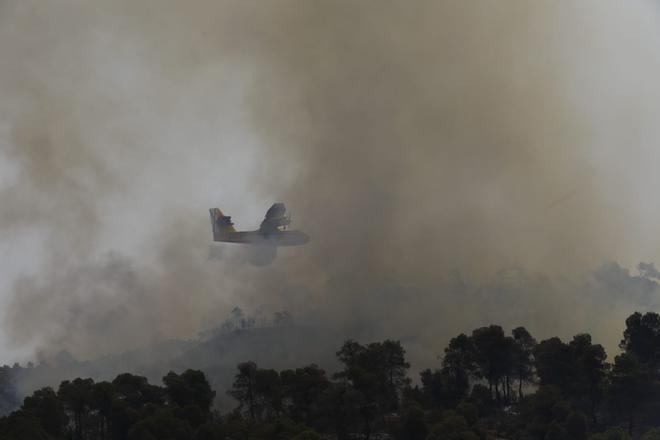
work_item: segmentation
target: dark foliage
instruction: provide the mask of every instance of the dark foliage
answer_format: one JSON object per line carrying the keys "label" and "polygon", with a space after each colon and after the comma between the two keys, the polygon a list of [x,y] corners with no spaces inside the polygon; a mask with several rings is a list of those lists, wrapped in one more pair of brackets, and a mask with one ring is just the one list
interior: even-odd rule
{"label": "dark foliage", "polygon": [[[226,392],[239,403],[235,411],[222,415],[213,409],[214,392],[202,371],[169,372],[163,379],[163,386],[149,384],[145,377],[124,373],[108,383],[79,378],[62,382],[56,391],[46,386],[25,398],[20,409],[0,419],[0,440],[87,440],[182,439],[202,440],[317,439],[474,440],[500,439],[519,440],[648,440],[660,438],[660,372],[659,368],[660,318],[653,313],[635,314],[628,318],[621,347],[624,351],[609,366],[605,350],[587,334],[579,334],[567,343],[555,337],[537,342],[524,327],[515,328],[509,337],[500,326],[483,327],[451,339],[437,368],[423,370],[416,385],[407,377],[409,366],[401,342],[388,340],[364,345],[348,339],[336,354],[342,368],[331,376],[316,364],[280,371],[262,368],[253,362],[239,363],[232,388]],[[0,396],[8,402],[14,397],[11,378],[17,367],[4,367],[0,372]]]}

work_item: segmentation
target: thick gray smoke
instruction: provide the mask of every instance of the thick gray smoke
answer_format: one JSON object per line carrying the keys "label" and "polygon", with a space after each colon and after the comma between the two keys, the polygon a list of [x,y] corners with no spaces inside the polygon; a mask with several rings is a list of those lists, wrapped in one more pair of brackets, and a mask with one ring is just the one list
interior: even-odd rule
{"label": "thick gray smoke", "polygon": [[[654,228],[660,219],[656,198],[659,131],[653,117],[660,108],[659,10],[653,2],[543,2],[237,1],[64,1],[56,4],[13,0],[0,2],[0,54],[8,66],[0,71],[0,229],[3,249],[6,352],[51,354],[64,349],[84,359],[169,338],[188,338],[217,323],[236,305],[289,311],[298,318],[359,339],[401,338],[414,359],[427,367],[453,334],[493,322],[506,326],[527,325],[539,337],[588,331],[613,349],[627,313],[634,309],[656,307],[657,284],[646,277],[635,277],[610,259],[628,265],[658,259]],[[313,236],[309,246],[284,250],[269,268],[244,265],[239,257],[208,261],[208,208],[218,204],[242,227],[256,226],[271,201],[286,201],[297,225]]]}

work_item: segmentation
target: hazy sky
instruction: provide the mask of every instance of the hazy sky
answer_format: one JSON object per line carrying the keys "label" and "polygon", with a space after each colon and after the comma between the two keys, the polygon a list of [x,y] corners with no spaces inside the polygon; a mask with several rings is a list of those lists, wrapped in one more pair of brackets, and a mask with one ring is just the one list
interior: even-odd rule
{"label": "hazy sky", "polygon": [[[631,269],[638,261],[660,261],[660,210],[658,201],[660,145],[660,7],[654,1],[415,1],[166,1],[0,0],[0,229],[0,304],[5,312],[0,341],[0,356],[5,362],[66,348],[79,357],[90,357],[165,338],[188,338],[217,322],[235,305],[294,310],[298,316],[315,316],[366,337],[406,337],[419,357],[433,359],[451,333],[494,322],[509,326],[531,323],[545,310],[558,314],[562,335],[588,330],[613,348],[627,312],[642,305],[615,301],[596,310],[581,294],[601,292],[591,273],[612,259]],[[271,267],[255,269],[230,250],[222,260],[208,260],[208,207],[219,206],[242,228],[256,227],[273,201],[287,202],[297,226],[313,235],[309,246],[284,251]],[[462,300],[459,312],[451,273],[465,273],[475,289],[505,267],[547,274],[554,287],[545,289],[543,276],[502,296]],[[549,333],[557,319],[550,318],[534,330]],[[513,318],[506,311],[524,305]]]}

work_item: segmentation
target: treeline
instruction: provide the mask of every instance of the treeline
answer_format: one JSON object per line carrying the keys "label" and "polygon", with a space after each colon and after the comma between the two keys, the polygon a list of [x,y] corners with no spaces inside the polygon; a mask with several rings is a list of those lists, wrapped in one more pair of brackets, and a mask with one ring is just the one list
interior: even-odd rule
{"label": "treeline", "polygon": [[44,387],[25,399],[20,409],[0,420],[0,440],[37,439],[129,439],[215,440],[306,439],[486,440],[491,439],[532,440],[660,440],[660,391],[660,315],[634,313],[628,319],[620,346],[622,352],[609,363],[603,346],[594,343],[588,334],[580,334],[565,342],[555,337],[538,342],[523,326],[508,334],[496,324],[466,333],[452,338],[436,368],[422,371],[417,381],[411,380],[404,350],[399,341],[386,341],[364,345],[348,340],[336,354],[342,368],[331,376],[315,364],[282,371],[260,368],[253,362],[240,363],[229,395],[237,400],[237,409],[221,415],[211,407],[215,395],[202,371],[189,370],[179,375],[170,371],[163,379],[163,386],[150,385],[144,377],[122,373],[111,382],[95,382],[88,378],[62,382],[57,390]]}
{"label": "treeline", "polygon": [[213,437],[215,426],[211,409],[215,393],[201,371],[188,370],[180,375],[171,372],[163,378],[164,387],[149,384],[146,378],[125,373],[118,376],[111,382],[95,382],[91,379],[78,379],[62,382],[57,391],[47,387],[36,391],[25,399],[20,409],[0,420],[0,440],[101,439],[165,439],[220,438],[225,437]]}

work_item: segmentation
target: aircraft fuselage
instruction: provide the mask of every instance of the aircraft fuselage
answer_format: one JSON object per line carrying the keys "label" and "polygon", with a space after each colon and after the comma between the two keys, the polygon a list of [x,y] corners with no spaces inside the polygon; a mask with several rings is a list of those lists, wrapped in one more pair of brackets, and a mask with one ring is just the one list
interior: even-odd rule
{"label": "aircraft fuselage", "polygon": [[310,240],[309,236],[301,231],[292,230],[290,231],[275,231],[267,233],[259,231],[244,231],[228,232],[217,237],[214,241],[218,242],[237,243],[271,246],[296,246],[304,244]]}

